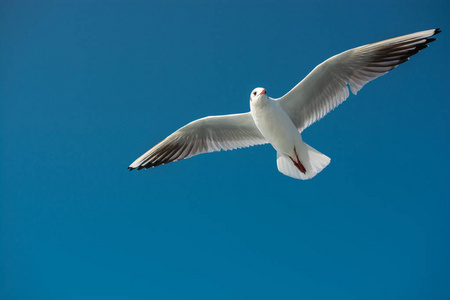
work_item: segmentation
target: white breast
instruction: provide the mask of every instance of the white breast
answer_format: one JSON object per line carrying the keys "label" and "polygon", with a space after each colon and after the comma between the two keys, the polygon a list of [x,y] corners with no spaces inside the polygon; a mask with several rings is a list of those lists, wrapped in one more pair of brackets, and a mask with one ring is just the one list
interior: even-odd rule
{"label": "white breast", "polygon": [[266,97],[266,99],[261,99],[260,101],[251,104],[251,113],[256,125],[268,142],[270,142],[275,149],[280,152],[288,155],[292,153],[294,146],[300,144],[301,140],[301,137],[296,127],[290,118],[279,104],[279,102]]}

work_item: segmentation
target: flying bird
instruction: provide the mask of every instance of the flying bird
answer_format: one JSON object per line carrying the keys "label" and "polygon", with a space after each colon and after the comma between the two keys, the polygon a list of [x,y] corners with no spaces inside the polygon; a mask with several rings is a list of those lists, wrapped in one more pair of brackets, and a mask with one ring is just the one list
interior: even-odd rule
{"label": "flying bird", "polygon": [[317,66],[299,83],[285,95],[277,99],[269,97],[265,88],[255,88],[250,95],[250,112],[245,113],[205,117],[194,121],[177,130],[134,161],[128,168],[129,170],[153,167],[188,158],[203,153],[240,148],[270,143],[277,152],[277,165],[280,172],[288,176],[299,179],[310,179],[323,170],[330,162],[330,158],[303,142],[301,134],[306,128],[323,117],[349,97],[349,89],[355,95],[367,83],[383,75],[408,60],[412,56],[428,46],[435,39],[431,37],[441,32],[439,28],[405,35],[351,49],[329,58]]}

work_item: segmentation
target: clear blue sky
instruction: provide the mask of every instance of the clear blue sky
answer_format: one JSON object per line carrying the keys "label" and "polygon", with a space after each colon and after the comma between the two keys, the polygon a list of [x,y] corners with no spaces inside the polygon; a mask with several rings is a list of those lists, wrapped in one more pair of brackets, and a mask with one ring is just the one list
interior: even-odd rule
{"label": "clear blue sky", "polygon": [[[173,1],[0,1],[0,157],[0,299],[399,299],[450,299],[449,142],[449,94],[450,6],[448,1],[388,1],[316,1],[221,3],[206,1],[185,3]],[[281,97],[321,61],[344,50],[390,37],[437,27],[443,28],[435,43],[387,75],[372,82],[303,134],[305,141],[331,158],[331,164],[313,180],[300,182],[277,172],[275,152],[269,145],[203,155],[150,170],[129,172],[127,166],[150,147],[186,123],[208,115],[248,112],[250,91],[259,85],[266,88],[270,97]]]}

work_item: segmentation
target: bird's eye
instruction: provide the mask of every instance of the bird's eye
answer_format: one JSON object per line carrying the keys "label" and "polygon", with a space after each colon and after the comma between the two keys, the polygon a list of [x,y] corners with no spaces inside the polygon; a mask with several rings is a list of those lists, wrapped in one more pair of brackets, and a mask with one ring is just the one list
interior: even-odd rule
{"label": "bird's eye", "polygon": [[256,95],[256,91],[254,91],[253,93],[254,97]]}

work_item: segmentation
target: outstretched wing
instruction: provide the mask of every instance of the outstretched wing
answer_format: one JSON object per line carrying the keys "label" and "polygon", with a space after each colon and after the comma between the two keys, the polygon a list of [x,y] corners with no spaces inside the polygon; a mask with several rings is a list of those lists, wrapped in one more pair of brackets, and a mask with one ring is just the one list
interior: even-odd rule
{"label": "outstretched wing", "polygon": [[301,132],[310,125],[321,118],[348,98],[349,94],[348,85],[353,94],[357,93],[365,84],[385,74],[407,60],[412,56],[428,46],[427,44],[436,39],[430,37],[439,33],[440,29],[432,29],[393,38],[351,49],[328,59],[313,69],[304,79],[285,95],[278,99],[283,108]]}
{"label": "outstretched wing", "polygon": [[250,113],[244,113],[242,114],[237,114],[218,116],[212,116],[199,119],[188,124],[173,133],[148,151],[132,163],[128,168],[132,170],[136,168],[140,169],[152,167],[187,158],[203,153],[247,147],[267,143],[266,141],[256,126]]}

